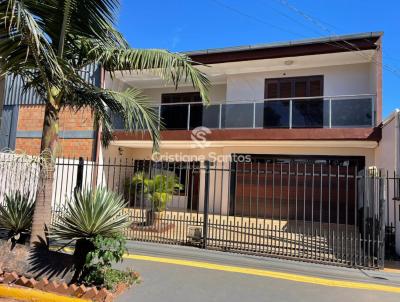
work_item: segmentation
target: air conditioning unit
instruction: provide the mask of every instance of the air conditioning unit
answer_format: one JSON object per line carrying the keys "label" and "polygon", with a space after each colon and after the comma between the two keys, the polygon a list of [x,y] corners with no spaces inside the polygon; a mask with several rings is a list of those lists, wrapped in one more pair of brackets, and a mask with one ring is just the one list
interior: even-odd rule
{"label": "air conditioning unit", "polygon": [[193,241],[197,242],[202,240],[203,236],[203,229],[201,226],[197,226],[189,225],[187,229],[187,238],[191,239]]}

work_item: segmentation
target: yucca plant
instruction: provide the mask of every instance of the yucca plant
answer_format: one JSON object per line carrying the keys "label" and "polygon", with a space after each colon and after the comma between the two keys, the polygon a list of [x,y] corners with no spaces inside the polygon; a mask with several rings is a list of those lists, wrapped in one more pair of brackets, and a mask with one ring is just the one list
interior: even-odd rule
{"label": "yucca plant", "polygon": [[73,278],[75,281],[81,278],[88,255],[95,250],[94,240],[100,236],[106,238],[115,238],[121,235],[124,229],[129,226],[128,215],[123,213],[125,203],[122,197],[115,193],[104,189],[96,189],[98,190],[77,192],[73,198],[67,201],[67,208],[65,212],[56,219],[51,228],[51,237],[57,240],[76,240],[74,256],[75,262],[75,274]]}
{"label": "yucca plant", "polygon": [[113,237],[121,233],[129,224],[128,215],[123,213],[125,203],[122,197],[115,193],[104,189],[96,189],[98,190],[77,192],[74,198],[67,201],[67,207],[66,212],[59,216],[53,224],[51,231],[51,236],[56,239],[67,240],[89,239],[94,238],[98,235],[105,237]]}
{"label": "yucca plant", "polygon": [[34,202],[29,196],[18,191],[14,192],[14,193],[5,195],[4,205],[0,205],[0,226],[8,231],[8,236],[11,241],[15,242],[24,243],[26,236],[29,232],[31,228],[34,208]]}

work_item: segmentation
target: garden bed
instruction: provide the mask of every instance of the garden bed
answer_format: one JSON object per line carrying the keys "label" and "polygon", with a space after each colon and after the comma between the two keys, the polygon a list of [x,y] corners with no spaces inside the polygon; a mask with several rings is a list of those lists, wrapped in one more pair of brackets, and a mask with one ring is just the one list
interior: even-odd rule
{"label": "garden bed", "polygon": [[10,286],[18,286],[42,291],[55,294],[60,295],[96,301],[102,301],[106,302],[115,300],[117,297],[131,286],[125,283],[121,283],[116,286],[115,290],[111,291],[104,288],[100,288],[93,286],[89,286],[73,284],[68,285],[68,284],[64,282],[50,281],[46,278],[36,279],[32,278],[28,278],[15,272],[4,272],[0,271],[0,283]]}

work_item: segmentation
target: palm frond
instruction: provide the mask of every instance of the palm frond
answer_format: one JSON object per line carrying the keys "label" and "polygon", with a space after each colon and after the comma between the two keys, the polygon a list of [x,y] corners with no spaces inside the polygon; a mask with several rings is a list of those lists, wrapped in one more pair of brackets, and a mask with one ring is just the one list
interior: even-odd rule
{"label": "palm frond", "polygon": [[62,24],[59,41],[58,48],[58,56],[61,57],[63,56],[65,41],[65,37],[68,32],[71,22],[72,11],[76,8],[77,2],[76,0],[65,0],[64,2],[63,19]]}
{"label": "palm frond", "polygon": [[62,78],[62,71],[58,64],[56,56],[47,38],[45,33],[39,24],[37,17],[29,11],[24,1],[19,0],[0,1],[0,34],[1,38],[0,43],[1,70],[3,74],[7,72],[13,71],[13,67],[25,61],[21,58],[25,55],[25,60],[29,60],[31,64],[34,62],[34,67],[41,71],[44,80],[48,80],[48,78]]}
{"label": "palm frond", "polygon": [[139,89],[131,88],[121,92],[96,87],[86,82],[76,73],[72,67],[64,66],[64,73],[69,77],[69,81],[64,84],[64,91],[63,106],[74,108],[78,110],[82,108],[92,108],[95,113],[95,119],[101,123],[102,129],[102,143],[106,146],[112,138],[113,126],[113,120],[116,116],[122,118],[126,130],[134,131],[139,130],[148,131],[153,142],[153,148],[157,151],[160,137],[159,132],[158,114],[151,106],[147,99]]}
{"label": "palm frond", "polygon": [[167,82],[175,85],[176,87],[183,82],[189,82],[200,92],[202,99],[205,103],[209,103],[208,91],[210,83],[206,75],[196,67],[199,63],[195,62],[186,55],[179,53],[173,53],[166,50],[156,49],[137,49],[122,47],[114,47],[110,44],[106,44],[101,41],[90,39],[82,39],[76,43],[79,43],[80,50],[80,56],[84,56],[90,60],[101,63],[103,67],[113,75],[117,71],[133,71],[140,72],[147,71],[157,75]]}

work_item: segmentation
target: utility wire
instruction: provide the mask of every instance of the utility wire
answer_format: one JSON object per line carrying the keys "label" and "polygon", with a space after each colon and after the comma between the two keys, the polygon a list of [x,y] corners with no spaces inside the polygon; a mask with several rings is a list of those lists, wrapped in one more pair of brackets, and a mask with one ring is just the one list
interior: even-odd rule
{"label": "utility wire", "polygon": [[[293,11],[302,17],[327,33],[332,36],[339,36],[335,32],[322,24],[317,18],[310,15],[299,9],[290,3],[286,0],[275,0],[287,8]],[[375,63],[380,63],[384,69],[391,72],[400,78],[400,70],[388,64],[383,63],[383,61],[379,61],[374,58],[370,58],[367,54],[356,52],[356,54],[365,58],[370,59]],[[350,48],[343,45],[344,49],[351,51],[361,51],[361,49],[352,43],[346,41],[342,41],[351,47]],[[332,41],[339,45],[340,45],[338,42]]]}

